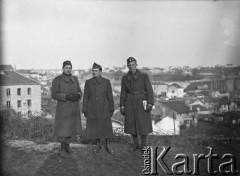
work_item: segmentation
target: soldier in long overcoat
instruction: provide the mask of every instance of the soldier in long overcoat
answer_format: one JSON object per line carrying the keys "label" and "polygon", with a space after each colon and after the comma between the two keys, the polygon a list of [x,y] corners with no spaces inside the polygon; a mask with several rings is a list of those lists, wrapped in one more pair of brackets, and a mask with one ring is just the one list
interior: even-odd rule
{"label": "soldier in long overcoat", "polygon": [[[121,85],[120,104],[120,110],[123,116],[125,114],[125,127],[124,125],[125,133],[132,134],[134,144],[130,148],[130,152],[133,152],[140,148],[141,150],[146,146],[147,134],[152,133],[152,127],[151,116],[150,112],[154,103],[153,100],[153,90],[149,78],[147,74],[142,72],[137,69],[137,62],[135,58],[129,57],[127,60],[127,65],[129,69],[128,73],[122,77]],[[139,146],[138,141],[138,135],[142,136],[141,137],[141,147]]]}
{"label": "soldier in long overcoat", "polygon": [[98,153],[101,148],[101,139],[105,139],[105,148],[108,153],[113,154],[113,150],[109,146],[109,139],[113,137],[113,133],[112,124],[111,118],[114,112],[114,103],[111,84],[109,80],[101,76],[102,68],[99,64],[94,63],[92,69],[93,78],[90,79],[85,82],[83,101],[83,111],[84,115],[87,119],[86,126],[86,138],[89,139],[96,140],[97,144],[96,148],[94,149],[94,153]]}
{"label": "soldier in long overcoat", "polygon": [[69,146],[71,138],[74,135],[81,134],[82,130],[81,120],[80,107],[79,101],[82,96],[82,91],[81,91],[77,77],[71,75],[72,65],[70,61],[64,61],[63,64],[63,73],[55,78],[52,83],[52,94],[51,94],[53,99],[57,100],[57,104],[54,123],[54,133],[57,137],[59,142],[61,143],[61,147],[59,151],[60,155],[65,156],[70,153],[70,148]]}

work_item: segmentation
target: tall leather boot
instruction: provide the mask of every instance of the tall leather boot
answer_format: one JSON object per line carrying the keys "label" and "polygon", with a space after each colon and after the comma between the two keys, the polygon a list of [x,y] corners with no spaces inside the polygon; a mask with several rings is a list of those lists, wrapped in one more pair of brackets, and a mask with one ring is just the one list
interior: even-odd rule
{"label": "tall leather boot", "polygon": [[93,151],[95,154],[99,153],[101,149],[101,143],[100,139],[98,139],[96,140],[97,144]]}
{"label": "tall leather boot", "polygon": [[109,147],[110,140],[109,139],[105,139],[105,149],[109,154],[113,155],[114,153],[114,152],[110,146]]}
{"label": "tall leather boot", "polygon": [[62,141],[61,146],[59,153],[61,157],[65,158],[69,158],[69,155],[67,151],[67,145],[64,141],[63,143]]}
{"label": "tall leather boot", "polygon": [[132,135],[133,139],[133,143],[134,142],[132,146],[130,147],[129,152],[134,152],[138,149],[139,149],[138,139],[137,135]]}
{"label": "tall leather boot", "polygon": [[60,145],[61,144],[59,149],[58,154],[61,155],[61,153],[63,150],[63,143],[61,141]]}
{"label": "tall leather boot", "polygon": [[70,144],[66,144],[66,151],[67,153],[71,153]]}
{"label": "tall leather boot", "polygon": [[141,153],[143,153],[143,149],[147,147],[146,141],[147,139],[147,135],[141,135]]}
{"label": "tall leather boot", "polygon": [[70,145],[71,137],[67,137],[66,140],[66,149],[67,153],[71,153]]}

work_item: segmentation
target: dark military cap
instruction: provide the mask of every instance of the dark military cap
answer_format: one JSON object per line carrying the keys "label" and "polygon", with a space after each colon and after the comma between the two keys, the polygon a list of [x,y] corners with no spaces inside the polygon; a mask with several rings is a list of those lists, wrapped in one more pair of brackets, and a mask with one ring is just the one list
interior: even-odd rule
{"label": "dark military cap", "polygon": [[132,57],[129,57],[127,60],[127,64],[129,64],[131,62],[135,61],[136,63],[136,59]]}
{"label": "dark military cap", "polygon": [[63,68],[67,65],[71,65],[72,68],[72,66],[71,61],[67,60],[63,62],[63,67],[61,68]]}
{"label": "dark military cap", "polygon": [[100,68],[99,69],[101,72],[102,70],[102,66],[98,64],[94,63],[92,67],[92,69]]}

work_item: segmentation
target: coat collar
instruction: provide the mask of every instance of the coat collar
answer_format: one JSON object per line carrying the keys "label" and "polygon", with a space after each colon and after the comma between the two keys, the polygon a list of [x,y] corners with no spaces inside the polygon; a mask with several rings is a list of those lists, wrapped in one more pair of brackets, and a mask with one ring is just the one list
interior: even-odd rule
{"label": "coat collar", "polygon": [[99,78],[92,78],[93,82],[96,84],[101,84],[102,80],[102,76],[97,77]]}
{"label": "coat collar", "polygon": [[71,80],[71,82],[75,82],[74,77],[72,75],[70,76],[69,77],[62,73],[60,76],[63,80],[69,83]]}
{"label": "coat collar", "polygon": [[131,73],[130,70],[127,74],[127,77],[128,81],[131,81],[132,77],[135,82],[138,78],[139,73],[140,73],[138,69],[137,69],[135,73]]}

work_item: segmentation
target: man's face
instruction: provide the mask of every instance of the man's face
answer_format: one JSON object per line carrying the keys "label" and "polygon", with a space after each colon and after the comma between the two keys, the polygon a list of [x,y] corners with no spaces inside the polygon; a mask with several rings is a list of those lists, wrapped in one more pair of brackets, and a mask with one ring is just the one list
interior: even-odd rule
{"label": "man's face", "polygon": [[99,68],[94,68],[93,70],[92,68],[92,73],[93,77],[99,77],[100,76],[100,72]]}
{"label": "man's face", "polygon": [[63,69],[63,72],[68,75],[71,74],[72,68],[72,66],[70,65],[65,65]]}
{"label": "man's face", "polygon": [[134,72],[136,71],[137,64],[136,61],[132,61],[134,62],[131,62],[127,65],[129,69],[129,71]]}

